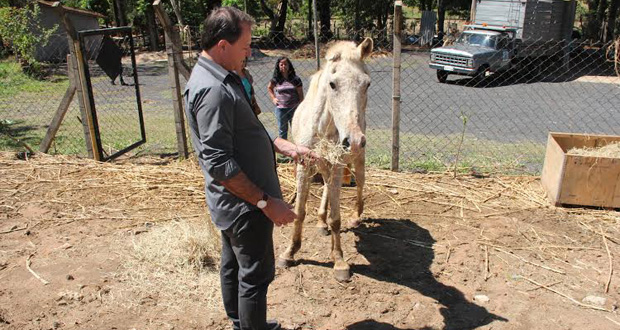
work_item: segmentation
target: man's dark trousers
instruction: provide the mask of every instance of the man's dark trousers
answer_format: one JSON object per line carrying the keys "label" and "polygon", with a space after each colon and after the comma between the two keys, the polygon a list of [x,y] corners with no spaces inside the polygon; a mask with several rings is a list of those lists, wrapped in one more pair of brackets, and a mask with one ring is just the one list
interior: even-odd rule
{"label": "man's dark trousers", "polygon": [[266,217],[262,211],[252,211],[242,215],[226,230],[222,232],[222,244],[220,276],[223,300],[227,315],[233,322],[235,330],[263,330],[267,329],[266,318],[267,307],[266,298],[268,287],[275,275],[275,265],[272,232],[273,234],[273,222]]}

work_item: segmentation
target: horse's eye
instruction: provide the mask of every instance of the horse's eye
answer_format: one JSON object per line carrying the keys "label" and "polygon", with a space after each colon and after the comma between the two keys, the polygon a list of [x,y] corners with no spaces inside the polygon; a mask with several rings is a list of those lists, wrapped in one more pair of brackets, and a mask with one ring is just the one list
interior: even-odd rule
{"label": "horse's eye", "polygon": [[335,83],[331,82],[330,81],[330,86],[334,91],[336,88],[336,87]]}

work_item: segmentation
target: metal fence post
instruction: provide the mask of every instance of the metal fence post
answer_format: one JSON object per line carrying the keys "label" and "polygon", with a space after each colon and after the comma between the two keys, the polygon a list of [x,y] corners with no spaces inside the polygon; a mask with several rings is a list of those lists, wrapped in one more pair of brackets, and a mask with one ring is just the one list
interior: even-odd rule
{"label": "metal fence post", "polygon": [[401,65],[402,13],[402,1],[395,1],[394,9],[393,28],[393,85],[392,90],[393,94],[392,99],[392,152],[391,167],[392,171],[398,171],[399,167],[399,147],[400,143],[399,139],[400,123],[400,104],[401,100],[400,81]]}

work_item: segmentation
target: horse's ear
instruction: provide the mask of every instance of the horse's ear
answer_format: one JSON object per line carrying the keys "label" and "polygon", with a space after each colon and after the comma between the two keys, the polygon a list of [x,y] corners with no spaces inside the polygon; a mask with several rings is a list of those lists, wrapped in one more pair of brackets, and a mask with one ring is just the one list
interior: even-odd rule
{"label": "horse's ear", "polygon": [[373,40],[370,38],[365,38],[363,42],[357,47],[360,53],[360,57],[362,60],[369,56],[372,52],[373,46]]}

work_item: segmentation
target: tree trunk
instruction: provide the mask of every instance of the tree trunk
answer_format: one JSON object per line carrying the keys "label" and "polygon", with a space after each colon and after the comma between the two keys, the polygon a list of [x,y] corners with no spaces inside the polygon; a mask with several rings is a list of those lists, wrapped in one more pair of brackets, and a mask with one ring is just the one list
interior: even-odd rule
{"label": "tree trunk", "polygon": [[276,21],[275,13],[269,7],[266,3],[265,0],[260,0],[261,9],[263,10],[264,14],[268,17],[271,22],[270,33],[275,29]]}
{"label": "tree trunk", "polygon": [[444,33],[444,29],[446,6],[445,7],[446,1],[447,0],[438,0],[438,18],[437,22],[438,26],[438,30],[437,28],[438,33]]}
{"label": "tree trunk", "polygon": [[314,40],[313,27],[313,22],[314,24],[313,17],[313,0],[308,0],[308,11],[307,15],[308,23],[308,30],[306,34],[307,39],[312,40]]}
{"label": "tree trunk", "polygon": [[598,6],[596,16],[596,21],[598,24],[599,33],[598,34],[598,40],[603,42],[605,35],[604,23],[605,19],[605,14],[607,7],[607,0],[600,0]]}
{"label": "tree trunk", "polygon": [[331,0],[317,0],[317,5],[320,9],[318,14],[320,19],[320,36],[322,41],[326,41],[332,38],[333,34],[331,30],[331,12],[330,8],[331,4]]}
{"label": "tree trunk", "polygon": [[615,40],[616,34],[615,27],[616,29],[616,21],[618,14],[618,0],[610,0],[608,14],[608,21],[607,30],[606,41],[610,41]]}
{"label": "tree trunk", "polygon": [[155,51],[159,50],[158,38],[158,34],[154,11],[152,6],[153,5],[149,3],[146,8],[146,19],[149,41],[149,51]]}
{"label": "tree trunk", "polygon": [[127,26],[127,17],[125,8],[124,3],[124,1],[120,0],[113,0],[112,6],[113,5],[115,20],[117,27],[123,26]]}
{"label": "tree trunk", "polygon": [[286,22],[288,5],[288,0],[281,0],[280,4],[279,9],[277,24],[275,28],[275,31],[277,35],[283,36],[283,30],[284,32]]}
{"label": "tree trunk", "polygon": [[181,14],[180,0],[170,0],[170,2],[173,8],[173,10],[177,19],[178,25],[179,23],[182,27],[183,26],[185,25]]}
{"label": "tree trunk", "polygon": [[360,6],[360,1],[362,0],[355,0],[355,4],[354,23],[354,40],[357,41],[361,40],[361,27]]}

